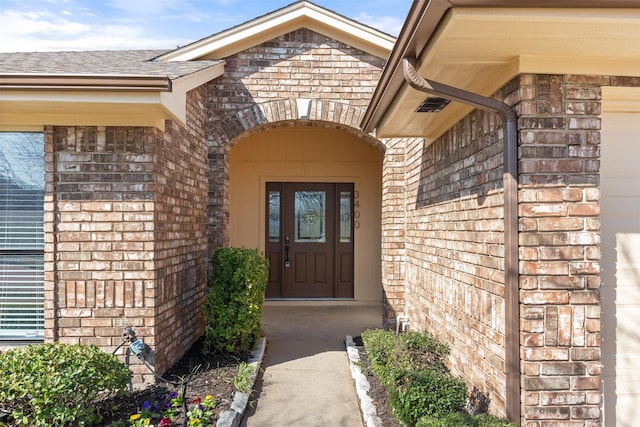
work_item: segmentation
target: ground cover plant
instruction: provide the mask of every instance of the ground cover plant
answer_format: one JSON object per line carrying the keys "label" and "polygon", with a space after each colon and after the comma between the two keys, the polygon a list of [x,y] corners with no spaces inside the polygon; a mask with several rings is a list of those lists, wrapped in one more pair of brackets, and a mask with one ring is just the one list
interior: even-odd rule
{"label": "ground cover plant", "polygon": [[430,427],[451,426],[503,427],[514,426],[505,420],[485,414],[471,415],[464,410],[467,399],[467,387],[462,379],[453,377],[450,373],[446,363],[450,351],[448,347],[426,332],[407,332],[396,336],[393,331],[378,330],[365,331],[362,336],[367,361],[364,369],[369,369],[388,393],[388,402],[392,413],[402,426]]}

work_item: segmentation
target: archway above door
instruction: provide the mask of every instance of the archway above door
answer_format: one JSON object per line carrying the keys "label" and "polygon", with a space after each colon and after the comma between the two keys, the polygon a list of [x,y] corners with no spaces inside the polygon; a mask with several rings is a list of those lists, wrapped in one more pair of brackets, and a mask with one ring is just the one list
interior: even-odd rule
{"label": "archway above door", "polygon": [[360,123],[365,111],[349,104],[332,101],[311,99],[295,99],[291,98],[271,101],[253,105],[245,109],[237,111],[227,116],[223,120],[211,124],[208,132],[210,144],[222,147],[229,148],[250,135],[272,127],[304,125],[311,126],[336,128],[350,133],[366,140],[382,152],[386,150],[384,142],[360,131]]}

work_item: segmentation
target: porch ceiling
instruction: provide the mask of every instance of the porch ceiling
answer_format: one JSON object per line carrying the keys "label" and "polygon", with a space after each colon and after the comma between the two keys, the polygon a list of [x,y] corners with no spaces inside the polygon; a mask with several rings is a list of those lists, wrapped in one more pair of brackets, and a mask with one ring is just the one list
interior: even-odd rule
{"label": "porch ceiling", "polygon": [[[634,8],[615,9],[525,8],[475,8],[461,7],[448,10],[428,39],[421,44],[415,40],[426,35],[417,30],[406,52],[395,52],[398,59],[402,55],[416,55],[419,74],[425,78],[487,96],[491,95],[517,74],[524,73],[595,74],[629,76],[640,76],[640,9]],[[390,85],[377,89],[382,95],[372,103],[363,124],[367,132],[377,129],[377,137],[423,136],[431,140],[436,138],[469,112],[472,108],[454,102],[438,113],[418,113],[414,112],[427,96],[400,82],[401,70],[384,70],[389,74],[395,71]]]}

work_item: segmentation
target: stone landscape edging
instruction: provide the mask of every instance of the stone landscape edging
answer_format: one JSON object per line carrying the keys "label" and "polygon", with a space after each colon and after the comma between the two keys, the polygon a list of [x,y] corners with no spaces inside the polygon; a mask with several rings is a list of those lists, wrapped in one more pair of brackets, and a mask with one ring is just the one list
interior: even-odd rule
{"label": "stone landscape edging", "polygon": [[244,393],[237,391],[236,392],[230,409],[222,412],[216,424],[216,427],[239,427],[249,402],[250,397],[256,382],[257,375],[261,366],[266,347],[266,337],[261,337],[257,347],[251,353],[251,357],[247,362],[248,365],[253,367],[253,372],[250,377],[251,391],[250,393]]}
{"label": "stone landscape edging", "polygon": [[345,345],[349,361],[352,378],[354,379],[357,394],[363,420],[367,427],[383,427],[382,421],[377,415],[376,409],[368,393],[370,385],[365,375],[363,374],[359,364],[361,360],[358,348],[355,345],[351,336],[347,335],[345,341]]}

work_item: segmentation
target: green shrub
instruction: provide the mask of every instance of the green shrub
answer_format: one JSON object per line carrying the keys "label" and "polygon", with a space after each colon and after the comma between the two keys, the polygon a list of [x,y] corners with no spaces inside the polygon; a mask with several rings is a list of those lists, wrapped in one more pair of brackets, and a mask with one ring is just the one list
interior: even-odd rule
{"label": "green shrub", "polygon": [[445,362],[450,353],[450,350],[447,344],[441,342],[427,332],[420,332],[410,331],[399,335],[400,345],[407,354],[413,366],[418,369],[434,369],[443,372],[449,372]]}
{"label": "green shrub", "polygon": [[460,379],[451,377],[451,375],[434,369],[423,369],[410,372],[404,382],[395,389],[389,391],[389,401],[392,407],[392,412],[401,423],[412,426],[422,417],[430,415],[442,416],[462,409],[466,401],[467,391],[466,384]]}
{"label": "green shrub", "polygon": [[449,427],[453,426],[476,427],[517,427],[517,425],[508,421],[505,419],[486,414],[481,414],[473,416],[463,412],[454,412],[441,416],[429,416],[421,418],[417,423],[415,427]]}
{"label": "green shrub", "polygon": [[260,324],[264,294],[266,289],[268,269],[268,261],[254,249],[236,248],[220,248],[213,252],[211,260],[211,273],[207,298],[204,306],[206,317],[205,351],[238,352],[248,351],[252,349],[260,335]]}
{"label": "green shrub", "polygon": [[416,427],[449,427],[453,426],[476,427],[478,426],[476,418],[463,412],[453,412],[442,416],[429,416],[420,418],[416,424]]}
{"label": "green shrub", "polygon": [[506,419],[487,414],[480,414],[475,417],[477,427],[517,427],[517,425],[506,420]]}
{"label": "green shrub", "polygon": [[393,332],[380,329],[374,329],[363,332],[361,336],[366,349],[371,369],[376,376],[385,387],[393,386],[396,382],[393,378],[399,374],[394,368],[394,365],[400,365],[398,350],[397,340]]}
{"label": "green shrub", "polygon": [[11,412],[16,425],[55,426],[94,424],[100,420],[100,416],[93,405],[102,391],[125,392],[130,378],[130,373],[116,357],[102,351],[97,347],[52,343],[17,347],[0,355],[0,408]]}

